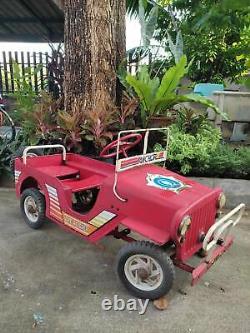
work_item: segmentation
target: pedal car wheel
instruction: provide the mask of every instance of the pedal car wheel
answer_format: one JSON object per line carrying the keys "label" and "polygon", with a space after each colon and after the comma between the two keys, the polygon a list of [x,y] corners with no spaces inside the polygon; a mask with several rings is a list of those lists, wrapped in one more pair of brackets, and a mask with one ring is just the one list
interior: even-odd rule
{"label": "pedal car wheel", "polygon": [[207,252],[203,249],[201,248],[196,254],[197,256],[201,258],[205,258],[207,256]]}
{"label": "pedal car wheel", "polygon": [[46,217],[45,212],[45,201],[44,196],[40,193],[38,189],[32,188],[23,191],[20,202],[20,207],[26,223],[33,229],[37,229],[41,227],[45,221]]}
{"label": "pedal car wheel", "polygon": [[159,246],[147,241],[137,241],[124,246],[119,252],[117,259],[117,269],[119,277],[122,282],[129,291],[137,297],[147,299],[157,299],[168,293],[173,284],[175,273],[174,265],[169,257]]}

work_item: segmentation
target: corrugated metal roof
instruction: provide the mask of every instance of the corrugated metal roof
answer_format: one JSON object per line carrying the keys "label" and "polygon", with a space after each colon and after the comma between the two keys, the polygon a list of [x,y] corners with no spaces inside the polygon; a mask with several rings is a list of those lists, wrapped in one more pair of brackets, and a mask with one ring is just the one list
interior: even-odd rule
{"label": "corrugated metal roof", "polygon": [[31,42],[58,42],[63,41],[64,21],[64,14],[54,2],[53,0],[0,0],[0,41]]}

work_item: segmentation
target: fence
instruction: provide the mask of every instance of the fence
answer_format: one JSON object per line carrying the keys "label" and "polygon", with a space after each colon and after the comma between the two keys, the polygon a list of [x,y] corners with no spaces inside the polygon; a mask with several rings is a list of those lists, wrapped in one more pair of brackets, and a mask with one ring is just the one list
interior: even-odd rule
{"label": "fence", "polygon": [[[50,57],[48,53],[42,54],[44,53],[17,52],[2,52],[2,58],[0,62],[0,94],[6,94],[13,93],[19,89],[21,81],[25,78],[27,79],[30,86],[36,93],[44,89],[47,84],[47,79],[49,76],[48,68],[49,58]],[[15,64],[18,64],[19,75],[17,76]]]}
{"label": "fence", "polygon": [[[56,95],[60,95],[62,93],[63,77],[63,55],[56,52],[53,54],[38,52],[40,53],[32,52],[20,52],[17,51],[13,52],[3,52],[0,55],[0,95],[7,95],[18,91],[23,80],[27,81],[34,92],[38,93],[42,90],[46,89]],[[128,61],[128,71],[134,74],[141,64],[140,62],[131,58],[129,54]],[[152,56],[150,54],[144,62],[150,64],[152,60]],[[18,67],[18,76],[16,70]]]}

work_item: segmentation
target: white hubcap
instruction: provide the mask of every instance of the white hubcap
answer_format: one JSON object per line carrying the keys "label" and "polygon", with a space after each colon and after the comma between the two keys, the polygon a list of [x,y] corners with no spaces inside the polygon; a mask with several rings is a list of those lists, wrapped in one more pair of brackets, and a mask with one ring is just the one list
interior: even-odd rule
{"label": "white hubcap", "polygon": [[37,205],[35,201],[32,196],[27,196],[24,201],[24,210],[26,215],[30,222],[35,223],[38,221],[39,213]]}
{"label": "white hubcap", "polygon": [[163,280],[163,271],[160,265],[155,259],[150,256],[142,254],[137,254],[128,258],[125,264],[124,269],[125,275],[128,280],[132,285],[141,290],[146,291],[151,291],[157,289],[161,284]]}

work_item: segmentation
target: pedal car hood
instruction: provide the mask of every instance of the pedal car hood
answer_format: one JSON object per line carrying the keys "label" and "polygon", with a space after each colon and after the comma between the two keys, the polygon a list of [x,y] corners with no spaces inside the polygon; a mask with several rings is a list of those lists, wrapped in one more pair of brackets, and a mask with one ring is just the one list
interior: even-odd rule
{"label": "pedal car hood", "polygon": [[180,222],[186,214],[191,215],[201,209],[202,210],[204,205],[209,205],[213,214],[213,218],[215,217],[217,200],[221,190],[219,189],[213,189],[165,169],[152,165],[148,165],[141,167],[128,170],[119,174],[118,177],[117,191],[121,197],[127,199],[124,209],[127,216],[124,220],[124,225],[137,231],[161,244],[171,236],[173,237]]}
{"label": "pedal car hood", "polygon": [[118,192],[122,193],[129,199],[136,196],[146,198],[154,201],[159,205],[163,204],[170,206],[174,205],[175,208],[186,205],[190,206],[197,200],[199,201],[202,196],[206,196],[215,190],[166,169],[150,165],[143,167],[132,169],[119,174],[118,183]]}

